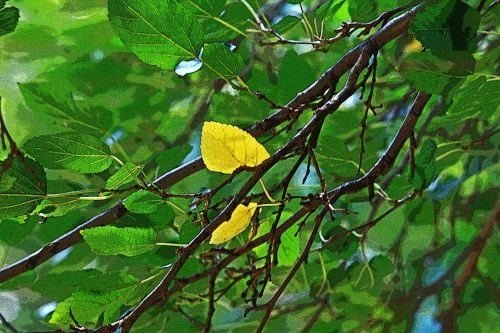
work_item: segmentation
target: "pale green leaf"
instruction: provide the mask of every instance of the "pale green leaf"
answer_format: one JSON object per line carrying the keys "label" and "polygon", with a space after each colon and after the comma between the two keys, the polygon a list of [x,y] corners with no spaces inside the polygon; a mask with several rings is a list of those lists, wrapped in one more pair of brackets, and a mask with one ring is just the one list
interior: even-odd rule
{"label": "pale green leaf", "polygon": [[79,291],[72,294],[69,298],[58,304],[49,322],[66,327],[73,323],[69,314],[70,308],[74,315],[78,318],[79,323],[87,324],[97,322],[102,314],[105,323],[109,323],[119,317],[121,308],[136,289],[135,285],[120,289],[112,290],[106,293],[99,294],[95,294],[88,292]]}
{"label": "pale green leaf", "polygon": [[142,164],[138,166],[132,163],[127,162],[114,174],[106,181],[105,188],[108,189],[118,189],[123,186],[135,180],[137,176],[141,173],[144,167]]}
{"label": "pale green leaf", "polygon": [[148,191],[139,191],[132,194],[124,201],[124,205],[130,212],[142,214],[149,214],[155,212],[159,207],[165,203],[165,200],[158,195],[154,193]]}
{"label": "pale green leaf", "polygon": [[155,248],[157,234],[152,228],[133,228],[127,227],[123,228],[119,228],[112,226],[103,226],[80,231],[86,243],[89,245],[93,252],[99,255],[116,255],[135,256],[150,251]]}
{"label": "pale green leaf", "polygon": [[40,203],[36,209],[36,213],[42,212],[46,217],[58,217],[63,216],[67,214],[72,211],[83,208],[92,204],[92,200],[81,200],[80,196],[76,195],[68,195],[66,196],[55,196],[49,197],[45,199]]}
{"label": "pale green leaf", "polygon": [[[278,266],[291,266],[295,263],[297,259],[300,254],[300,240],[298,236],[295,236],[296,228],[290,228],[281,235],[280,240],[280,246],[278,250]],[[266,234],[270,232],[271,225],[274,220],[263,222],[259,227],[256,237],[257,238]],[[256,256],[262,257],[266,255],[268,248],[267,244],[263,244],[253,250],[258,255]],[[292,214],[288,212],[283,212],[281,216],[281,221],[287,220]]]}

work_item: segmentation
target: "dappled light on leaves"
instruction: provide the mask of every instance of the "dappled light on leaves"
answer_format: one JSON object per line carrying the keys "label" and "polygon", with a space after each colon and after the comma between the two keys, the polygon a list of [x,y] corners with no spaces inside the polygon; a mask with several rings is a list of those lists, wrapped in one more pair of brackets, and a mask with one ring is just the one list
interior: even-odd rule
{"label": "dappled light on leaves", "polygon": [[215,122],[205,122],[202,129],[201,144],[201,152],[203,160],[208,170],[223,173],[230,174],[240,167],[255,167],[259,165],[270,156],[265,147],[258,142],[253,136],[236,126],[223,124]]}
{"label": "dappled light on leaves", "polygon": [[[393,1],[357,0],[90,0],[26,1],[0,0],[0,232],[0,332],[122,332],[417,332],[496,332],[500,316],[495,295],[499,278],[495,234],[500,215],[498,195],[500,80],[498,74],[498,22],[500,2],[491,0]],[[2,302],[6,295],[18,300],[12,312],[12,302]]]}
{"label": "dappled light on leaves", "polygon": [[257,203],[250,202],[248,206],[241,204],[236,207],[232,214],[230,219],[224,222],[213,232],[210,240],[210,244],[218,245],[228,241],[232,239],[245,230],[250,223],[253,214],[257,206]]}

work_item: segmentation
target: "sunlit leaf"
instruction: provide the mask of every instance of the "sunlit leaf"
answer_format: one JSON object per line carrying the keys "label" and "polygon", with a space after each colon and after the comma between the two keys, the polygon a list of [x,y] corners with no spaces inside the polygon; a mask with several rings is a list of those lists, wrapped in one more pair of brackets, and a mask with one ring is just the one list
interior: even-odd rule
{"label": "sunlit leaf", "polygon": [[193,59],[199,55],[203,41],[203,30],[197,19],[182,5],[175,1],[153,0],[134,1],[130,0],[108,0],[109,18],[119,36],[127,47],[146,63],[158,66],[165,69],[172,69],[182,60]]}
{"label": "sunlit leaf", "polygon": [[[296,261],[300,254],[300,237],[296,236],[295,233],[296,232],[295,228],[290,228],[281,235],[280,240],[280,246],[278,250],[278,266],[292,266]],[[275,221],[273,220],[269,221],[261,221],[261,225],[260,225],[255,238],[257,238],[266,234],[271,230],[271,224]],[[268,247],[267,243],[254,249],[254,252],[260,257],[264,257],[267,253]],[[281,217],[281,221],[284,221],[292,215],[291,213],[287,212],[283,212]]]}
{"label": "sunlit leaf", "polygon": [[214,244],[218,245],[228,241],[235,237],[247,228],[248,225],[250,224],[251,218],[256,208],[257,204],[252,202],[247,206],[242,204],[238,205],[231,215],[231,218],[227,221],[223,222],[212,234],[210,241],[210,244]]}
{"label": "sunlit leaf", "polygon": [[135,290],[135,286],[130,286],[125,288],[115,289],[105,293],[96,294],[92,293],[79,291],[72,294],[69,298],[58,304],[49,322],[53,324],[57,324],[65,327],[73,323],[69,313],[70,309],[75,316],[77,316],[80,323],[94,323],[98,321],[99,316],[103,315],[104,321],[108,324],[120,315],[120,311],[125,302],[129,299]]}
{"label": "sunlit leaf", "polygon": [[202,129],[201,148],[202,157],[205,164],[209,170],[219,172],[230,174],[240,167],[254,167],[259,165],[270,156],[266,149],[251,135],[235,126],[223,124],[215,122],[205,122]]}
{"label": "sunlit leaf", "polygon": [[144,167],[142,164],[138,166],[132,163],[127,162],[114,174],[106,181],[105,188],[108,189],[117,189],[134,181],[136,178],[142,171]]}

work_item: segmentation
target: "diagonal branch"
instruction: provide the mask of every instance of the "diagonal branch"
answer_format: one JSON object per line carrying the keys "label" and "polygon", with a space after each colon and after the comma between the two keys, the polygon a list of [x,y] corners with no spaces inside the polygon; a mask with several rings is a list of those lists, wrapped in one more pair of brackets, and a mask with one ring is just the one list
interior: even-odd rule
{"label": "diagonal branch", "polygon": [[[160,283],[128,316],[110,325],[99,328],[94,332],[114,332],[119,326],[123,332],[128,331],[133,324],[143,312],[152,306],[165,303],[170,297],[181,290],[187,285],[211,276],[226,267],[236,258],[267,242],[270,234],[266,234],[245,244],[241,247],[231,250],[226,251],[227,256],[214,266],[204,271],[195,274],[187,278],[176,279],[172,269],[177,272],[186,260],[186,251],[181,252],[179,259]],[[367,176],[374,179],[383,174],[394,164],[398,152],[413,130],[417,120],[420,116],[430,96],[426,94],[419,94],[413,104],[398,133],[395,137],[383,156],[379,159],[366,175],[345,185],[340,186],[328,192],[328,195],[337,199],[342,195],[358,191],[368,186],[365,180]],[[323,203],[323,199],[318,196],[305,205],[275,229],[277,238],[310,212],[315,210]],[[197,239],[201,239],[199,234],[186,248],[193,247],[193,242]],[[175,280],[177,282],[170,288],[167,287]],[[205,230],[214,224],[215,220],[210,224],[203,230]]]}
{"label": "diagonal branch", "polygon": [[[302,105],[310,103],[323,94],[350,69],[367,49],[374,50],[378,49],[388,42],[398,37],[407,31],[410,22],[419,7],[414,7],[391,21],[368,39],[349,51],[328,70],[313,84],[300,93],[281,110],[254,125],[249,131],[253,135],[258,137],[286,121],[292,117],[297,109],[301,110]],[[0,270],[0,284],[22,273],[33,269],[60,252],[78,242],[82,239],[80,231],[93,227],[111,224],[125,214],[126,210],[120,202],[108,210],[94,217],[24,258]],[[166,173],[153,182],[161,188],[167,188],[203,169],[204,165],[200,157],[178,167]],[[228,214],[226,210],[224,216]]]}
{"label": "diagonal branch", "polygon": [[452,287],[452,291],[451,300],[447,310],[440,314],[443,324],[443,332],[450,332],[455,330],[455,314],[459,307],[460,298],[464,291],[465,286],[473,276],[477,268],[477,264],[482,251],[484,248],[488,239],[493,235],[493,231],[496,225],[500,224],[500,200],[498,200],[492,213],[473,242],[469,247],[467,256],[465,259],[465,264],[462,272],[455,281]]}

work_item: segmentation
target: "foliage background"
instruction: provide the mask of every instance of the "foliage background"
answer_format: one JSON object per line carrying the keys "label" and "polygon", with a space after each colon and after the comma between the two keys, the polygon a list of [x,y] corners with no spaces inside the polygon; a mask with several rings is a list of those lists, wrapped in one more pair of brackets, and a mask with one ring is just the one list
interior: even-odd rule
{"label": "foliage background", "polygon": [[[369,113],[362,172],[367,171],[385,150],[401,124],[414,95],[411,89],[434,93],[423,117],[416,127],[420,143],[417,148],[415,177],[409,178],[408,167],[393,179],[386,191],[389,198],[400,199],[417,187],[421,192],[370,229],[362,241],[353,233],[321,251],[313,252],[287,288],[267,326],[267,331],[298,331],[319,312],[311,331],[391,331],[440,332],[452,295],[453,281],[463,272],[462,264],[472,250],[472,244],[491,214],[498,199],[498,107],[500,100],[498,74],[498,5],[487,12],[466,22],[471,39],[464,46],[426,39],[425,30],[418,40],[435,53],[423,52],[413,45],[418,29],[387,44],[379,54],[373,105],[382,104],[376,115]],[[22,15],[15,31],[0,38],[0,92],[3,114],[8,130],[20,148],[32,137],[69,131],[97,135],[121,160],[144,166],[150,179],[199,156],[200,128],[203,121],[212,120],[247,128],[274,112],[266,101],[246,92],[225,87],[213,90],[217,77],[203,66],[199,71],[182,76],[178,74],[200,64],[187,63],[175,71],[145,64],[125,47],[108,20],[107,1],[49,0],[9,0],[8,5],[17,7]],[[95,255],[83,241],[62,252],[35,270],[0,284],[0,312],[21,331],[65,329],[72,323],[67,306],[72,306],[80,323],[90,327],[115,320],[127,309],[137,304],[159,281],[163,267],[176,259],[174,247],[159,247],[135,257]],[[215,33],[204,38],[239,43],[234,52],[243,58],[246,84],[281,106],[314,81],[352,47],[367,36],[345,38],[317,53],[303,45],[260,46],[229,32],[217,37],[217,29],[206,23]],[[27,217],[0,221],[0,267],[13,263],[116,203],[123,195],[118,194],[108,201],[78,202],[57,212],[44,210],[49,216],[41,225],[39,214]],[[356,177],[360,154],[359,128],[365,109],[358,92],[324,123],[316,153],[329,189]],[[475,270],[460,293],[460,307],[453,316],[458,331],[494,332],[500,324],[499,305],[498,228],[485,244]],[[203,323],[207,309],[207,281],[200,281],[188,287],[162,307],[149,309],[133,327],[136,332],[199,330],[197,319]],[[151,214],[128,213],[113,224],[118,227],[153,227],[162,242],[187,243],[200,229],[194,210],[189,211],[187,199],[171,198],[171,205],[163,205]],[[324,31],[328,34],[347,20],[369,21],[378,14],[404,3],[397,1],[329,1],[308,16],[311,22],[324,20]],[[254,311],[244,317],[245,305],[240,295],[247,288],[243,278],[216,305],[212,325],[213,332],[248,332],[256,329],[262,313]],[[344,196],[334,204],[358,214],[336,213],[336,221],[323,224],[322,232],[325,237],[363,224],[392,206],[385,200],[374,211],[366,191]],[[115,162],[109,170],[94,174],[79,174],[66,170],[46,170],[49,193],[103,188],[108,178],[120,168]],[[269,298],[292,266],[306,242],[312,226],[307,224],[295,238],[295,227],[283,235],[279,261],[263,299]],[[299,1],[289,1],[276,16],[277,29],[283,29],[289,39],[308,39],[300,19]],[[171,193],[193,193],[213,188],[226,178],[203,169],[167,190]],[[313,170],[304,184],[302,180],[308,166],[304,161],[287,191],[298,196],[321,192],[318,175]],[[238,2],[228,1],[228,13],[242,31],[252,28],[252,15]],[[210,265],[198,257],[213,247],[204,243],[180,273],[186,277]],[[262,178],[270,188],[285,176],[295,161],[287,159]],[[217,194],[213,202],[234,195],[247,178],[242,174]],[[288,141],[290,133],[282,132],[265,144],[271,153]],[[444,1],[443,12],[468,4],[473,12],[482,1]],[[274,209],[261,212],[259,235],[269,229]],[[304,125],[313,112],[307,109],[294,126],[294,131]],[[301,207],[298,200],[287,205],[282,220]],[[231,242],[232,247],[245,244],[246,232]],[[248,258],[234,262],[234,269],[246,267]],[[263,247],[255,249],[254,256],[262,256],[267,251]],[[303,1],[305,9],[318,5],[313,1]],[[433,19],[423,15],[419,28]],[[312,249],[319,249],[323,242],[317,237]],[[216,285],[225,286],[223,276]],[[188,320],[180,311],[197,320]],[[82,301],[85,293],[93,298]]]}

